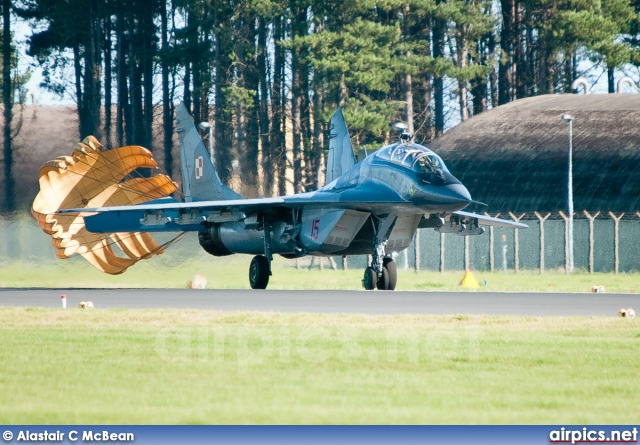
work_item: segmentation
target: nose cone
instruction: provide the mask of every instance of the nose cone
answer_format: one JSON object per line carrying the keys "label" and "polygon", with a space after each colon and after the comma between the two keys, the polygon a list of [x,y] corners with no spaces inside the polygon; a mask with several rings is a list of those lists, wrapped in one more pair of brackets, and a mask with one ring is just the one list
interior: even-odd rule
{"label": "nose cone", "polygon": [[413,204],[426,211],[445,212],[462,210],[469,205],[472,201],[470,194],[465,186],[458,182],[439,186],[429,185],[425,185],[421,190],[414,193],[411,198]]}
{"label": "nose cone", "polygon": [[459,183],[457,184],[450,184],[444,187],[447,189],[447,194],[453,199],[459,201],[464,202],[468,204],[472,201],[472,199],[469,192],[465,186]]}

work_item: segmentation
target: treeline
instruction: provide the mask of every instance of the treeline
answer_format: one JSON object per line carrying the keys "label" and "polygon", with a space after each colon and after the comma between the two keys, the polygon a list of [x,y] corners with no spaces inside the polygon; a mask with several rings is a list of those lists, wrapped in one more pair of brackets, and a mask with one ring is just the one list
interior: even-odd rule
{"label": "treeline", "polygon": [[225,183],[238,173],[249,194],[285,194],[287,171],[292,171],[296,192],[317,187],[323,163],[323,150],[328,144],[328,119],[335,108],[342,105],[356,145],[375,147],[390,139],[388,123],[403,119],[422,141],[441,135],[449,120],[458,121],[518,98],[557,92],[569,92],[573,81],[580,76],[579,65],[586,60],[600,64],[609,79],[609,90],[613,93],[615,69],[627,64],[640,65],[640,0],[176,0],[165,2],[154,0],[23,0],[11,3],[3,0],[4,8],[40,27],[30,37],[28,51],[44,69],[46,87],[75,98],[78,108],[80,138],[92,133],[109,146],[139,144],[164,154],[165,168],[170,174],[174,168],[172,149],[174,106],[183,100],[197,122],[211,121],[217,168]]}

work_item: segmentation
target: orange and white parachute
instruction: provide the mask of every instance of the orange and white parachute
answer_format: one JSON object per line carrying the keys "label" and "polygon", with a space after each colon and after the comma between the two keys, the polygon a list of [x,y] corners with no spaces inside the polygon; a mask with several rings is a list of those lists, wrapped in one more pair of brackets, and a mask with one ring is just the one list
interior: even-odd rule
{"label": "orange and white parachute", "polygon": [[[138,261],[163,253],[163,246],[158,245],[148,232],[99,234],[88,232],[85,226],[84,217],[94,214],[89,212],[74,214],[56,214],[58,210],[68,208],[92,208],[106,206],[132,205],[169,196],[179,188],[166,174],[158,173],[149,177],[130,177],[139,167],[160,170],[150,151],[140,146],[127,146],[103,151],[103,147],[94,136],[89,136],[75,145],[71,156],[63,156],[44,164],[39,173],[40,191],[32,204],[32,213],[43,230],[52,237],[52,243],[57,250],[57,257],[63,259],[78,253],[101,271],[111,274],[121,274]],[[125,255],[120,257],[113,249],[114,243]]]}

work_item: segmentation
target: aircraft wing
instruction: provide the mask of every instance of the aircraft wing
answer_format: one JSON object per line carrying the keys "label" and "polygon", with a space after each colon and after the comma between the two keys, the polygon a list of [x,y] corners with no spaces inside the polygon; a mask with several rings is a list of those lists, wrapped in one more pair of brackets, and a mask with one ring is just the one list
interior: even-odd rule
{"label": "aircraft wing", "polygon": [[[350,209],[373,212],[380,211],[393,207],[401,208],[409,203],[397,194],[391,193],[387,196],[375,195],[348,190],[341,193],[332,193],[312,192],[280,197],[246,199],[182,202],[170,198],[137,205],[111,206],[88,208],[61,209],[57,213],[73,213],[94,214],[84,216],[86,227],[90,232],[99,233],[147,231],[197,231],[201,229],[201,222],[222,222],[239,221],[251,216],[257,211],[268,213],[277,211],[284,208],[321,208]],[[483,225],[525,229],[527,225],[520,223],[462,211],[452,212],[462,219],[477,221],[476,225]]]}
{"label": "aircraft wing", "polygon": [[237,208],[256,209],[262,207],[285,203],[284,199],[280,198],[257,198],[255,199],[218,200],[214,201],[200,201],[184,202],[172,200],[165,202],[156,202],[130,206],[109,206],[94,208],[83,208],[61,209],[56,213],[75,213],[86,212],[95,213],[118,212],[153,211],[202,209],[205,210],[221,210],[231,208]]}
{"label": "aircraft wing", "polygon": [[86,229],[94,233],[131,232],[200,231],[203,221],[216,222],[223,222],[240,221],[251,215],[257,210],[270,208],[284,204],[283,198],[260,198],[252,199],[182,202],[171,199],[159,200],[143,204],[130,206],[109,206],[94,208],[83,208],[61,209],[56,213],[83,213]]}
{"label": "aircraft wing", "polygon": [[201,230],[201,222],[224,222],[239,221],[252,216],[258,211],[265,213],[275,213],[284,209],[321,208],[348,209],[358,209],[366,211],[373,211],[390,206],[401,206],[408,203],[398,195],[391,192],[386,196],[368,194],[350,190],[342,193],[325,193],[311,192],[282,197],[182,202],[170,198],[137,205],[114,206],[62,209],[55,213],[66,214],[70,213],[83,214],[87,229],[91,232],[98,233],[126,232],[195,231]]}
{"label": "aircraft wing", "polygon": [[479,225],[520,229],[525,229],[529,227],[525,224],[521,223],[497,218],[487,216],[473,213],[461,211],[457,211],[453,214],[466,218],[473,219],[477,220]]}

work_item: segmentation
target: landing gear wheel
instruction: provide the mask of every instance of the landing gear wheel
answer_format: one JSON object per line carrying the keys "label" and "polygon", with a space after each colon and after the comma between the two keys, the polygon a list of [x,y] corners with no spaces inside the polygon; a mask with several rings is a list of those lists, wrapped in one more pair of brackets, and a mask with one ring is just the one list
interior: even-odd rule
{"label": "landing gear wheel", "polygon": [[249,270],[249,276],[250,284],[252,289],[266,289],[269,281],[270,272],[270,268],[269,261],[266,257],[261,255],[257,255],[252,259]]}
{"label": "landing gear wheel", "polygon": [[377,282],[377,286],[378,290],[388,290],[389,288],[389,274],[388,270],[384,267],[382,269],[382,273],[378,279]]}
{"label": "landing gear wheel", "polygon": [[395,290],[397,282],[397,270],[395,261],[391,258],[385,257],[383,260],[383,269],[387,270],[388,274],[388,279],[389,279],[388,283],[387,290]]}
{"label": "landing gear wheel", "polygon": [[364,277],[362,281],[363,287],[367,290],[373,290],[375,287],[377,279],[377,275],[375,271],[372,267],[367,267],[364,273]]}

